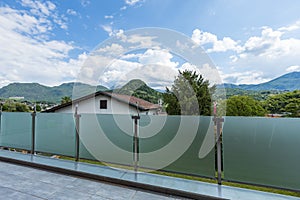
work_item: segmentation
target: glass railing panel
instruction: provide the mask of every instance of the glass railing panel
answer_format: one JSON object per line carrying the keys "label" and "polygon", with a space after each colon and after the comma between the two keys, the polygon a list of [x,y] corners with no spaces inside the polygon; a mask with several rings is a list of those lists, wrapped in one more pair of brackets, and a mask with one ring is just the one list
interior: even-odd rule
{"label": "glass railing panel", "polygon": [[226,117],[223,133],[224,161],[224,177],[228,180],[258,184],[298,190],[300,189],[300,175],[299,171],[300,161],[300,119],[286,118],[262,118],[240,117]]}
{"label": "glass railing panel", "polygon": [[142,114],[140,121],[140,130],[139,134],[140,138],[140,166],[143,167],[153,169],[159,169],[172,172],[188,174],[200,176],[215,177],[214,154],[214,126],[211,117],[187,116],[143,116]]}
{"label": "glass railing panel", "polygon": [[80,158],[92,159],[108,163],[118,164],[125,165],[133,165],[133,140],[132,136],[133,132],[133,122],[130,115],[93,114],[82,114],[80,118],[80,138],[81,142],[80,149]]}
{"label": "glass railing panel", "polygon": [[29,150],[31,149],[32,121],[31,113],[17,113],[3,112],[1,118],[1,123],[0,142],[0,146],[7,147]]}
{"label": "glass railing panel", "polygon": [[38,113],[36,117],[36,132],[35,147],[35,151],[40,152],[44,152],[54,154],[64,155],[74,157],[75,155],[75,125],[74,118],[72,113]]}

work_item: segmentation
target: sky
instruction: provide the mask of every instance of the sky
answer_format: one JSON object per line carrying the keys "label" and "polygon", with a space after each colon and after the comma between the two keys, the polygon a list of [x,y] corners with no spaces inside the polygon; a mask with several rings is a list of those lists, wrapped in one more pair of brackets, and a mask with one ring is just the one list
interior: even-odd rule
{"label": "sky", "polygon": [[[182,33],[205,51],[218,71],[219,75],[224,83],[245,84],[256,84],[268,81],[286,73],[300,70],[300,1],[294,0],[263,0],[241,1],[231,0],[185,0],[56,0],[50,1],[24,0],[1,0],[0,5],[0,88],[13,82],[35,82],[50,86],[60,85],[65,82],[76,81],[92,52],[111,37],[124,38],[124,33],[133,29],[148,27],[162,28]],[[104,85],[112,87],[122,74],[131,72],[144,65],[156,65],[156,74],[161,75],[161,79],[148,78],[151,85],[165,85],[167,78],[171,83],[170,74],[174,77],[179,69],[193,68],[192,64],[179,58],[167,49],[160,49],[153,47],[141,51],[131,52],[118,59],[113,66],[105,72],[105,76],[98,77]],[[165,71],[157,68],[163,65],[167,67]],[[111,44],[111,49],[116,50],[117,45]]]}

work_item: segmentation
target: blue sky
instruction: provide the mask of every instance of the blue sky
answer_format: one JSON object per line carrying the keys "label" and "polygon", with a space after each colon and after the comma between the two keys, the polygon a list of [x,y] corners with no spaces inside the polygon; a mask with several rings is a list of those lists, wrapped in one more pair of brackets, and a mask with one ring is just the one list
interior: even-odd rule
{"label": "blue sky", "polygon": [[[209,1],[199,0],[106,0],[66,0],[46,1],[24,0],[1,0],[0,5],[0,87],[13,82],[36,82],[51,86],[77,80],[78,74],[88,56],[99,44],[107,39],[132,29],[147,27],[159,27],[174,30],[182,33],[193,40],[196,44],[202,46],[214,63],[223,81],[237,84],[258,83],[264,82],[289,72],[300,70],[300,1],[294,0],[279,1],[263,0],[244,1],[228,0],[213,0]],[[137,65],[138,60],[148,60],[146,62],[163,64],[178,69],[185,65],[169,52],[149,49],[135,54],[135,60],[117,62],[122,66],[107,74],[112,74],[107,82],[117,79],[119,74]]]}

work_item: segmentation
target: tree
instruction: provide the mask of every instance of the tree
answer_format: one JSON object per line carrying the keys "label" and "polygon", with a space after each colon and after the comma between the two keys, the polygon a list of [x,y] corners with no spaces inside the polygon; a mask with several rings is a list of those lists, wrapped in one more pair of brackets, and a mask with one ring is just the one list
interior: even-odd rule
{"label": "tree", "polygon": [[167,88],[166,87],[166,91],[163,95],[163,100],[166,107],[166,110],[169,115],[211,115],[211,106],[212,104],[211,93],[215,88],[215,86],[209,88],[209,81],[204,79],[201,74],[198,74],[194,71],[185,70],[184,72],[179,71],[179,75],[175,79],[171,89]]}
{"label": "tree", "polygon": [[11,100],[7,100],[3,105],[2,110],[8,112],[29,112],[30,110],[28,106],[26,104],[18,102],[15,102]]}
{"label": "tree", "polygon": [[41,106],[39,105],[41,104],[36,104],[36,111],[39,112],[42,110]]}
{"label": "tree", "polygon": [[25,104],[17,102],[15,106],[16,108],[16,112],[29,112],[30,111],[29,107]]}
{"label": "tree", "polygon": [[69,96],[65,96],[61,98],[61,104],[64,104],[72,101],[70,97]]}
{"label": "tree", "polygon": [[229,116],[264,116],[266,112],[259,101],[255,100],[252,98],[248,96],[231,96],[226,102],[226,115]]}
{"label": "tree", "polygon": [[269,113],[276,114],[274,113],[278,114],[282,113],[289,117],[300,117],[300,90],[296,90],[292,92],[287,92],[280,94],[269,96],[269,98],[263,104],[265,109],[268,110]]}

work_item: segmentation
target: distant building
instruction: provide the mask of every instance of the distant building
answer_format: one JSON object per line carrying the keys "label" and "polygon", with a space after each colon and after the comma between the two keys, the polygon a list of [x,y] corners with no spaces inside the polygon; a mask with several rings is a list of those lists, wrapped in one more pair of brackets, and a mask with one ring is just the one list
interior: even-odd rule
{"label": "distant building", "polygon": [[107,114],[136,114],[138,113],[146,115],[158,115],[161,111],[161,106],[157,104],[154,104],[139,98],[131,96],[107,92],[98,91],[98,92],[80,98],[67,103],[56,106],[42,112],[68,113],[73,113],[75,110],[75,106],[78,106],[78,113],[86,113]]}
{"label": "distant building", "polygon": [[25,98],[23,97],[15,96],[17,97],[9,97],[10,100],[23,100]]}

